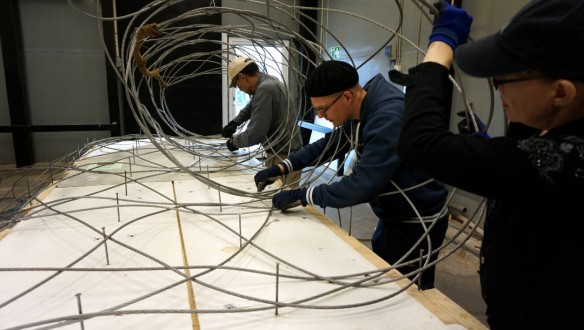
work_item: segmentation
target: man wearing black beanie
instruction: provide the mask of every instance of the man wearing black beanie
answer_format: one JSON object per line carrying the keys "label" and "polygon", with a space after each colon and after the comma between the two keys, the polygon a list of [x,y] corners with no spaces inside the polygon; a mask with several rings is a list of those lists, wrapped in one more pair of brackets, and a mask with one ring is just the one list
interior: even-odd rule
{"label": "man wearing black beanie", "polygon": [[[301,170],[307,166],[317,166],[339,158],[352,150],[356,152],[357,162],[351,173],[334,183],[291,190],[284,190],[273,196],[272,202],[275,208],[285,210],[296,205],[316,204],[325,207],[341,208],[368,202],[379,219],[372,241],[373,251],[412,280],[418,279],[420,261],[414,261],[407,266],[402,263],[420,258],[420,249],[423,253],[422,264],[427,265],[437,259],[437,253],[428,254],[442,245],[448,224],[446,203],[448,190],[442,184],[401,162],[395,152],[404,105],[404,94],[378,74],[362,87],[359,83],[359,77],[356,69],[347,63],[332,60],[323,62],[306,80],[305,89],[319,117],[332,122],[335,127],[332,133],[292,154],[284,161],[256,174],[255,180],[259,191],[269,183],[271,177]],[[424,267],[419,283],[421,289],[434,288],[434,267]],[[418,239],[422,242],[416,246]]]}

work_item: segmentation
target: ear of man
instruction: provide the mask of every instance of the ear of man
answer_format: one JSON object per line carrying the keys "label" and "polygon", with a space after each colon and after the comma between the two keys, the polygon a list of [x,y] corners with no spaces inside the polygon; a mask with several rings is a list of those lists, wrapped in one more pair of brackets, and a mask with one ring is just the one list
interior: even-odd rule
{"label": "ear of man", "polygon": [[[564,79],[560,79],[553,82],[554,90],[553,104],[556,106],[564,106],[568,105],[577,99],[579,93],[583,92],[583,90],[579,91],[575,83],[569,80]],[[579,96],[582,97],[582,95]]]}

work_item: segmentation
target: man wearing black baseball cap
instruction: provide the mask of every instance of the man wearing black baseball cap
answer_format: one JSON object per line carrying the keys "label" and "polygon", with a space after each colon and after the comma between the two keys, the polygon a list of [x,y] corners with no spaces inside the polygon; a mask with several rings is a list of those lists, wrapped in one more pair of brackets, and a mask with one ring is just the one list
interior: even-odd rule
{"label": "man wearing black baseball cap", "polygon": [[[584,62],[581,57],[584,46],[584,0],[536,0],[527,4],[498,32],[490,36],[461,45],[467,39],[472,19],[464,10],[446,5],[431,34],[429,48],[422,64],[410,70],[406,98],[406,107],[397,154],[407,163],[446,183],[489,198],[489,205],[484,227],[485,235],[481,250],[480,276],[489,325],[493,329],[581,329],[584,323],[580,314],[583,310],[584,246],[578,228],[582,221],[582,192],[584,188]],[[499,92],[503,108],[510,123],[506,136],[489,139],[453,134],[447,130],[448,123],[444,121],[450,110],[443,107],[451,82],[447,75],[454,59],[461,70],[472,76],[490,78]]]}
{"label": "man wearing black baseball cap", "polygon": [[[305,168],[325,164],[344,155],[352,150],[356,151],[357,161],[350,174],[344,176],[337,182],[291,190],[284,190],[274,195],[272,200],[274,207],[284,211],[293,206],[315,204],[324,207],[342,208],[368,202],[379,219],[378,224],[372,239],[373,251],[412,280],[419,279],[420,289],[434,288],[434,267],[431,263],[437,259],[438,253],[431,253],[442,244],[448,224],[446,203],[447,191],[444,185],[402,163],[396,155],[395,150],[404,105],[402,92],[378,74],[362,87],[359,83],[359,78],[356,68],[345,62],[332,60],[324,62],[315,69],[305,82],[305,89],[319,117],[331,121],[336,128],[332,133],[294,153],[281,163],[257,173],[255,177],[256,184],[260,190],[269,182],[269,178]],[[420,257],[422,249],[423,261],[414,261]],[[425,264],[421,270],[420,263]],[[402,264],[411,261],[409,265]]]}

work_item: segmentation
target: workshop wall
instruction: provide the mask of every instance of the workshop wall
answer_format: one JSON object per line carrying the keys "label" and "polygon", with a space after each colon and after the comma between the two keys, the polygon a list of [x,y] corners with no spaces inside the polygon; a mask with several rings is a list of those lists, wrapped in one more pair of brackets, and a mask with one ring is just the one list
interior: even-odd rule
{"label": "workshop wall", "polygon": [[[393,68],[404,72],[420,63],[425,55],[408,42],[395,38],[390,44],[392,51],[384,48],[370,58],[389,37],[391,33],[352,15],[359,15],[394,29],[398,26],[398,17],[396,2],[400,2],[403,12],[403,21],[400,33],[424,51],[427,49],[427,42],[432,26],[412,0],[361,1],[358,6],[352,0],[321,0],[322,7],[333,10],[321,17],[324,28],[320,33],[321,42],[327,51],[330,47],[341,46],[340,60],[354,63],[359,69],[360,81],[362,85],[379,72],[388,80],[387,72]],[[530,0],[488,1],[476,1],[462,0],[462,5],[474,18],[470,37],[476,39],[494,33],[510,19],[513,15]],[[496,92],[491,96],[487,80],[468,77],[461,74],[461,79],[467,99],[473,106],[473,111],[486,122],[492,116],[491,124],[488,133],[492,136],[504,135],[506,125],[503,110]],[[463,215],[470,216],[481,202],[482,197],[459,190],[451,202],[466,209]],[[455,89],[453,93],[452,113],[464,110],[464,105],[460,92]],[[452,115],[450,129],[456,133],[456,125],[461,118]],[[329,125],[326,121],[316,119],[320,125]],[[366,65],[361,64],[368,60]]]}
{"label": "workshop wall", "polygon": [[[98,38],[97,26],[94,20],[75,11],[64,1],[20,0],[19,4],[25,67],[25,80],[28,96],[30,125],[83,124],[108,123],[105,77],[105,64],[103,50]],[[106,137],[106,133],[80,132],[52,133],[32,133],[33,145],[36,161],[48,161],[75,150],[88,139]],[[9,150],[13,143],[11,133],[4,133],[0,135],[4,151],[0,153],[0,162],[14,162],[14,153]],[[7,101],[5,96],[0,103],[2,125],[10,125]],[[92,2],[76,2],[81,9],[93,11]],[[2,84],[12,83],[3,79]],[[5,93],[5,84],[1,92]]]}
{"label": "workshop wall", "polygon": [[[15,163],[14,154],[14,150],[12,138],[12,134],[6,133],[0,133],[0,143],[1,147],[0,156],[0,163]],[[10,118],[7,95],[6,92],[6,79],[0,79],[0,125],[8,125],[10,122]],[[5,77],[4,66],[4,62],[0,56],[0,77]],[[0,42],[0,54],[2,49],[1,40]]]}
{"label": "workshop wall", "polygon": [[[95,20],[71,8],[67,1],[19,0],[20,5],[27,86],[29,97],[31,125],[110,123],[106,75],[106,62]],[[341,46],[338,59],[352,61],[358,66],[367,61],[359,70],[362,84],[379,72],[387,78],[387,72],[396,65],[404,72],[421,61],[423,54],[407,43],[396,39],[390,41],[391,49],[382,47],[391,33],[366,21],[371,20],[396,29],[398,16],[396,2],[391,0],[354,2],[349,0],[324,0],[319,2],[322,7],[337,10],[319,14],[319,19],[327,30],[318,30],[320,41],[326,50],[332,47]],[[474,16],[475,20],[470,36],[477,38],[496,31],[528,0],[499,1],[463,1],[462,6]],[[88,140],[109,136],[109,132],[53,132],[49,133],[33,133],[35,161],[50,161],[76,149]],[[404,14],[401,32],[424,50],[431,27],[411,0],[400,0]],[[490,116],[491,98],[486,81],[462,76],[467,98],[481,118],[486,119]],[[297,18],[290,13],[268,9],[259,3],[253,4],[244,1],[224,0],[222,5],[254,11],[267,15],[292,28],[298,28]],[[505,124],[497,95],[494,98],[490,135],[503,135]],[[14,163],[14,151],[11,133],[0,133],[0,142],[3,146],[0,155],[0,163]],[[11,125],[6,94],[6,81],[0,78],[0,125]],[[220,125],[221,117],[192,120],[215,132]],[[91,13],[95,12],[95,1],[75,2],[78,8]],[[453,109],[463,109],[461,99],[455,90]],[[242,24],[242,21],[232,16],[222,24]],[[0,75],[4,77],[4,62],[0,66]],[[451,118],[453,129],[458,118]],[[288,4],[298,4],[298,1],[288,0]],[[177,120],[182,123],[190,119]]]}

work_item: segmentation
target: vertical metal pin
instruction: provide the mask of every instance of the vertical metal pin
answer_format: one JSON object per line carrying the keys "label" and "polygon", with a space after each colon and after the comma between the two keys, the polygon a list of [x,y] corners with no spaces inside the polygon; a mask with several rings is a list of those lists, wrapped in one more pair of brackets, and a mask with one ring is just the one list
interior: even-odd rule
{"label": "vertical metal pin", "polygon": [[[82,312],[81,297],[80,299],[81,293],[76,293],[78,294],[75,294],[77,301],[78,308],[78,312],[81,316],[83,314]],[[80,325],[82,330],[84,330],[84,324],[82,320],[80,323]]]}
{"label": "vertical metal pin", "polygon": [[106,260],[108,266],[109,264],[109,257],[107,245],[107,237],[105,231],[105,227],[102,227],[102,229],[104,240],[104,244],[106,255]]}
{"label": "vertical metal pin", "polygon": [[132,176],[132,168],[131,161],[130,157],[128,157],[128,161],[129,165],[130,176]]}
{"label": "vertical metal pin", "polygon": [[125,187],[125,192],[126,196],[128,195],[127,180],[127,173],[128,172],[124,171],[124,175]]}
{"label": "vertical metal pin", "polygon": [[202,167],[201,158],[199,155],[199,172],[202,172]]}
{"label": "vertical metal pin", "polygon": [[276,284],[275,303],[275,315],[278,315],[278,311],[279,293],[279,263],[277,263],[276,266]]}
{"label": "vertical metal pin", "polygon": [[424,249],[420,249],[419,260],[419,269],[421,270],[419,274],[418,281],[417,279],[418,290],[421,291],[421,284],[423,272],[421,269],[423,265],[423,260],[422,262],[424,251]]}
{"label": "vertical metal pin", "polygon": [[352,209],[352,205],[350,208],[350,212],[349,227],[349,236],[351,236],[352,226],[352,216],[353,214]]}
{"label": "vertical metal pin", "polygon": [[267,13],[267,17],[270,17],[270,9],[271,5],[270,4],[270,0],[266,0]]}
{"label": "vertical metal pin", "polygon": [[[210,180],[210,176],[209,165],[207,165],[207,175],[209,180]],[[210,183],[208,186],[208,189],[210,189]]]}
{"label": "vertical metal pin", "polygon": [[120,214],[119,199],[118,193],[116,193],[117,210],[118,220],[119,223],[120,221]]}
{"label": "vertical metal pin", "polygon": [[242,231],[241,218],[241,214],[239,214],[239,229],[240,245],[240,250],[242,247]]}
{"label": "vertical metal pin", "polygon": [[136,163],[135,153],[135,149],[133,145],[132,147],[132,152],[133,158],[133,162]]}
{"label": "vertical metal pin", "polygon": [[49,170],[50,171],[51,183],[52,184],[54,183],[52,169],[52,164]]}
{"label": "vertical metal pin", "polygon": [[220,212],[222,212],[222,205],[221,196],[221,192],[222,191],[218,190],[219,200],[219,204]]}
{"label": "vertical metal pin", "polygon": [[341,216],[340,209],[337,208],[337,210],[339,222],[340,227],[342,228],[342,220]]}
{"label": "vertical metal pin", "polygon": [[32,205],[32,196],[31,194],[29,181],[27,178],[26,183],[27,181],[28,196],[30,205]]}

